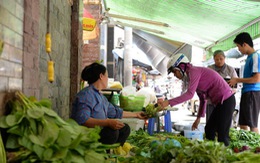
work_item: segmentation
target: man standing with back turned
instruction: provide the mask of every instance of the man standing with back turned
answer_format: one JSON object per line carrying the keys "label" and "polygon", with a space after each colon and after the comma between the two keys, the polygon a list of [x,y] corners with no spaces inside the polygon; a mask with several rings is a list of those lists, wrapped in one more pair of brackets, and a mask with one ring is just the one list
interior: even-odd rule
{"label": "man standing with back turned", "polygon": [[255,50],[253,47],[253,42],[251,37],[248,33],[244,32],[239,34],[238,34],[234,40],[234,42],[237,46],[239,51],[243,54],[248,55],[246,61],[243,74],[243,78],[233,78],[228,82],[231,86],[235,85],[237,83],[243,83],[241,100],[240,102],[239,123],[240,129],[248,130],[250,128],[251,131],[258,133],[258,120],[260,107],[260,56],[260,52]]}

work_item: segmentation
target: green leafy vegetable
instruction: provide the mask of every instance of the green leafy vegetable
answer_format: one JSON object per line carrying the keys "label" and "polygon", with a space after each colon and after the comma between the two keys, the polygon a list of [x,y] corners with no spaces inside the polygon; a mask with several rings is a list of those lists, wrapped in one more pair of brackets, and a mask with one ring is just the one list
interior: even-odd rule
{"label": "green leafy vegetable", "polygon": [[145,108],[145,113],[148,118],[156,117],[157,116],[157,112],[161,109],[159,107],[155,107],[155,105],[150,103],[151,104],[148,104]]}
{"label": "green leafy vegetable", "polygon": [[51,110],[51,105],[50,100],[46,99],[38,101],[33,97],[28,98],[20,92],[16,92],[15,97],[8,102],[8,106],[11,110],[9,115],[0,117],[0,129],[5,128],[8,135],[5,148],[8,154],[7,157],[9,162],[20,162],[24,163],[35,162],[53,162],[60,163],[83,162],[85,163],[97,159],[98,162],[105,162],[105,159],[108,155],[105,150],[119,146],[118,144],[114,145],[104,145],[98,141],[100,137],[99,134],[101,128],[98,127],[94,128],[88,128],[77,124],[74,120],[70,119],[66,121],[61,118],[55,111]]}

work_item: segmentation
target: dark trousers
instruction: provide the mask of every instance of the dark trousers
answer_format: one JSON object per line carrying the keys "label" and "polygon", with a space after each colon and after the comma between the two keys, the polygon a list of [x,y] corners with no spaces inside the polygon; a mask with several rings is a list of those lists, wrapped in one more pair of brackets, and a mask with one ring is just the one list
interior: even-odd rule
{"label": "dark trousers", "polygon": [[99,143],[100,142],[104,144],[111,144],[120,143],[121,147],[123,145],[130,134],[130,128],[128,124],[125,124],[125,126],[119,130],[115,130],[108,127],[104,127],[101,131],[99,135],[100,135]]}
{"label": "dark trousers", "polygon": [[216,136],[216,132],[217,133],[218,139],[219,142],[223,142],[227,147],[229,144],[229,134],[230,126],[232,119],[233,113],[235,108],[235,104],[236,104],[234,95],[232,95],[232,96],[225,100],[222,104],[218,104],[214,110],[212,112],[206,124],[205,129],[206,138],[210,140],[214,140]]}
{"label": "dark trousers", "polygon": [[206,122],[208,122],[210,116],[215,107],[213,104],[207,104],[206,113]]}

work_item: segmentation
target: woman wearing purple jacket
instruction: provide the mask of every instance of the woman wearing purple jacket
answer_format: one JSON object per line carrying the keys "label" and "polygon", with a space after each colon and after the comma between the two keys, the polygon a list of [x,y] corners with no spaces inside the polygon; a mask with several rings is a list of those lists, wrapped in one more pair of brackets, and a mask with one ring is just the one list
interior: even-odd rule
{"label": "woman wearing purple jacket", "polygon": [[216,134],[217,132],[218,141],[224,143],[227,147],[229,144],[229,131],[233,113],[235,108],[235,98],[233,93],[230,87],[227,83],[218,73],[213,70],[208,68],[202,67],[193,66],[189,61],[187,57],[183,54],[175,54],[169,61],[167,65],[168,73],[172,73],[179,79],[183,81],[186,86],[187,90],[181,96],[160,102],[159,105],[164,108],[168,106],[168,105],[173,106],[179,104],[188,100],[192,98],[196,92],[199,98],[200,102],[197,118],[193,124],[192,127],[193,130],[197,128],[200,122],[200,118],[205,116],[205,112],[207,104],[207,99],[210,99],[215,106],[215,108],[206,124],[205,129],[205,134],[207,139],[211,140],[215,140]]}

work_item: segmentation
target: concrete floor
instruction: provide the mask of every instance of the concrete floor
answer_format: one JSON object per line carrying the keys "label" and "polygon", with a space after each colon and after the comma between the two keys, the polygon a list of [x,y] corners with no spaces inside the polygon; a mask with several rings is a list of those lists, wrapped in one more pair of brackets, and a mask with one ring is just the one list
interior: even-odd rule
{"label": "concrete floor", "polygon": [[[186,125],[191,126],[196,119],[197,118],[196,115],[192,115],[192,112],[187,109],[185,109],[182,107],[177,111],[171,111],[171,121],[176,124],[176,123],[178,124],[182,124]],[[202,117],[199,125],[199,130],[204,130],[205,122],[206,122],[206,118],[204,117]]]}
{"label": "concrete floor", "polygon": [[[192,115],[192,112],[187,109],[182,108],[178,108],[180,109],[176,111],[171,111],[171,121],[174,122],[191,122],[193,123],[196,119],[197,118],[196,115]],[[204,117],[201,118],[201,123],[205,123],[206,118]]]}
{"label": "concrete floor", "polygon": [[[191,126],[196,119],[196,115],[192,115],[192,112],[185,108],[181,107],[180,107],[178,111],[171,111],[171,121],[175,123],[187,124],[191,124]],[[206,119],[207,118],[203,117],[202,116],[200,124],[205,126],[206,120]],[[258,128],[260,132],[260,119],[258,122]],[[237,119],[238,121],[238,116]]]}

